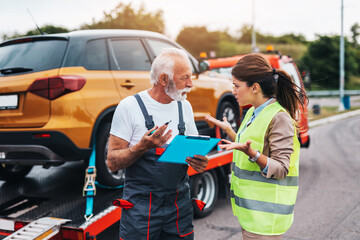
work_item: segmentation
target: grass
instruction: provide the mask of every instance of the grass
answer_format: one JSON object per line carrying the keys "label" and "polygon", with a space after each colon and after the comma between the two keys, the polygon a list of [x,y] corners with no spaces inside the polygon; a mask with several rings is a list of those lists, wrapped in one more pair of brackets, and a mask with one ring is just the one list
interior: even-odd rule
{"label": "grass", "polygon": [[332,106],[322,106],[324,107],[320,107],[320,114],[314,114],[312,110],[313,109],[308,109],[308,120],[311,121],[312,121],[328,117],[339,114],[343,113],[360,109],[360,107],[350,107],[350,109],[348,110],[340,111],[339,112],[338,107]]}
{"label": "grass", "polygon": [[[306,45],[300,44],[264,44],[260,43],[256,45],[258,46],[261,52],[265,52],[268,45],[273,45],[274,49],[285,55],[289,55],[295,60],[297,60],[301,58],[307,50],[307,49]],[[249,53],[253,50],[251,44],[247,44],[235,43],[231,45],[230,46],[228,42],[224,42],[221,48],[223,51],[219,53],[217,53],[218,57],[223,57],[235,55],[240,54]]]}
{"label": "grass", "polygon": [[348,90],[360,90],[360,77],[358,76],[350,76],[349,82],[345,84],[345,89]]}

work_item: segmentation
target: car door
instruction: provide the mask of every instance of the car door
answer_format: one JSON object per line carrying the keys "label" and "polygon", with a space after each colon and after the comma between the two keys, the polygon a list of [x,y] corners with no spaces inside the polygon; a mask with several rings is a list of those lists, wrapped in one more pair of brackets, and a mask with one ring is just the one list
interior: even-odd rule
{"label": "car door", "polygon": [[150,74],[151,64],[149,56],[145,49],[143,44],[140,38],[113,38],[108,40],[109,48],[111,56],[111,72],[115,81],[116,88],[120,95],[122,99],[128,96],[130,96],[147,89],[151,87],[150,78]]}

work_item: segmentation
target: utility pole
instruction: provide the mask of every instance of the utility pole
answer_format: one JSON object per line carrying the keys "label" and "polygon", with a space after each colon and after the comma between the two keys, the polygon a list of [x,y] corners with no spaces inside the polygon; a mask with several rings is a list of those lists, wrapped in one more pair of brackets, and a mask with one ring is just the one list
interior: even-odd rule
{"label": "utility pole", "polygon": [[251,0],[252,2],[252,52],[259,52],[259,50],[256,45],[256,39],[255,22],[255,0]]}
{"label": "utility pole", "polygon": [[340,80],[339,78],[340,83],[339,90],[340,100],[339,107],[339,111],[341,111],[345,110],[344,103],[344,78],[345,74],[344,65],[344,44],[343,25],[343,0],[341,0],[341,27],[340,46]]}

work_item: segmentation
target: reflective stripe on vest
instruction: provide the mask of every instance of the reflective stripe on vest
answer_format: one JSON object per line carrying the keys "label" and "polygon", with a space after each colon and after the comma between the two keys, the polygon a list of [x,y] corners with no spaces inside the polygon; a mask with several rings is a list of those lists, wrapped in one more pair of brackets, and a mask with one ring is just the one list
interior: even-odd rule
{"label": "reflective stripe on vest", "polygon": [[[279,204],[255,200],[253,200],[241,198],[235,195],[233,191],[230,191],[230,196],[235,199],[235,203],[237,206],[252,210],[260,211],[269,213],[282,214],[292,214],[292,213],[294,209],[294,204],[291,205]],[[261,221],[259,223],[261,226]]]}
{"label": "reflective stripe on vest", "polygon": [[[289,228],[293,221],[293,212],[298,190],[299,174],[299,157],[300,145],[297,138],[296,129],[294,126],[293,148],[294,152],[290,156],[289,172],[286,178],[279,180],[278,179],[266,178],[262,175],[260,167],[255,163],[248,162],[248,156],[240,151],[234,149],[231,182],[231,200],[234,215],[237,216],[242,227],[247,231],[263,235],[279,235],[285,233]],[[248,139],[252,140],[251,147],[258,151],[263,152],[265,134],[272,119],[280,111],[287,111],[278,103],[276,102],[265,107],[248,127],[243,131],[241,135],[237,135],[235,142],[245,143]],[[243,129],[245,124],[250,118],[255,108],[248,109],[248,111],[238,132],[239,134]]]}
{"label": "reflective stripe on vest", "polygon": [[241,169],[235,165],[234,161],[232,164],[232,169],[235,177],[239,178],[240,179],[244,179],[261,182],[267,183],[276,184],[284,186],[298,186],[299,184],[299,177],[295,176],[288,176],[284,179],[278,180],[279,179],[269,178],[265,178],[260,172],[252,171]]}

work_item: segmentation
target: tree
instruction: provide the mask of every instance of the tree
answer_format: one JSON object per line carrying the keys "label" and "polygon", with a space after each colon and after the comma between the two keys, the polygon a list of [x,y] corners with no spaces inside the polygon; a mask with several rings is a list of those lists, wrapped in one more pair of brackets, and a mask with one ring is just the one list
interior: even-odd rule
{"label": "tree", "polygon": [[[325,88],[330,89],[337,89],[339,86],[339,42],[340,36],[318,36],[318,39],[310,43],[309,42],[308,51],[304,54],[303,61],[310,69],[312,77],[312,81]],[[349,81],[351,74],[356,74],[358,67],[355,58],[355,52],[351,48],[350,44],[345,37],[345,84]]]}
{"label": "tree", "polygon": [[143,6],[140,7],[138,11],[132,8],[131,4],[127,4],[120,3],[116,8],[112,10],[108,13],[104,12],[104,16],[102,20],[98,21],[93,20],[92,24],[86,24],[80,27],[83,29],[130,29],[147,30],[162,33],[164,32],[165,26],[163,18],[163,13],[161,9],[153,13],[149,12],[146,12]]}
{"label": "tree", "polygon": [[[40,27],[41,31],[45,34],[49,34],[64,33],[69,32],[69,30],[67,28],[56,26],[51,25],[47,25],[43,27]],[[39,35],[41,34],[39,30],[37,28],[33,28],[35,29],[30,30],[25,34],[20,34],[17,32],[11,36],[9,36],[5,34],[1,37],[5,40],[3,41],[8,40],[15,38],[27,36]]]}
{"label": "tree", "polygon": [[186,49],[194,56],[199,56],[200,52],[204,52],[217,51],[218,47],[218,43],[223,35],[219,34],[219,32],[209,32],[205,26],[201,27],[184,27],[177,36],[176,41]]}
{"label": "tree", "polygon": [[352,35],[352,39],[353,47],[357,48],[358,46],[359,48],[359,45],[357,41],[357,39],[360,34],[360,25],[357,23],[355,23],[351,28]]}
{"label": "tree", "polygon": [[[250,44],[252,43],[252,25],[250,24],[244,24],[238,31],[238,33],[240,34],[240,38],[239,36],[238,41],[239,43]],[[257,31],[255,31],[256,39],[256,40],[258,43],[261,42],[264,37],[264,35],[263,35]]]}
{"label": "tree", "polygon": [[[305,36],[301,34],[296,35],[296,34],[291,33],[282,35],[278,37],[268,34],[263,34],[257,31],[255,31],[256,37],[256,42],[258,43],[271,44],[306,44],[307,42]],[[241,43],[251,44],[252,42],[252,25],[248,24],[244,24],[238,32],[240,33],[240,37],[238,38],[238,42]]]}
{"label": "tree", "polygon": [[[67,28],[61,27],[51,25],[47,25],[45,26],[40,28],[43,33],[46,34],[66,33],[70,31]],[[41,34],[37,28],[34,29],[29,31],[23,36],[41,35],[39,34]]]}

